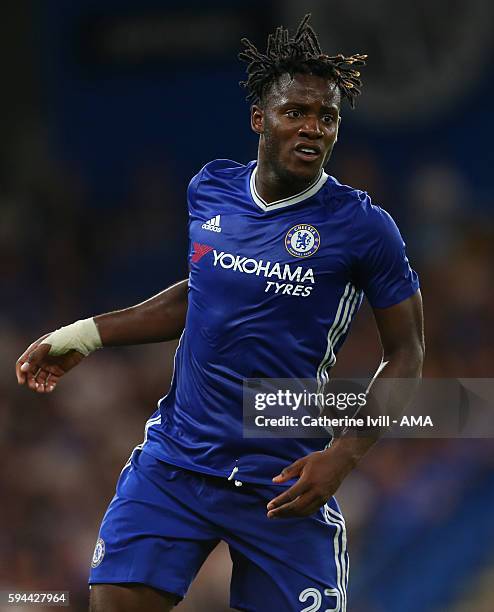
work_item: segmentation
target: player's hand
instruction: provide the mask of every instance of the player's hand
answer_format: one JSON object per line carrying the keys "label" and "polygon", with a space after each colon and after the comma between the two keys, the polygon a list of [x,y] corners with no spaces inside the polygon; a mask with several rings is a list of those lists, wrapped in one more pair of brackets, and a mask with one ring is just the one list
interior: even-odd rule
{"label": "player's hand", "polygon": [[334,449],[330,448],[324,451],[315,452],[299,459],[284,469],[273,480],[276,484],[285,482],[298,476],[297,482],[267,504],[268,518],[287,518],[308,516],[314,513],[332,497],[345,477],[354,466],[354,464],[335,453]]}
{"label": "player's hand", "polygon": [[61,377],[78,364],[85,358],[79,351],[72,350],[63,355],[57,356],[52,356],[48,355],[51,345],[42,342],[50,334],[45,334],[29,346],[16,362],[16,373],[18,384],[26,384],[30,389],[39,393],[50,393],[55,389]]}

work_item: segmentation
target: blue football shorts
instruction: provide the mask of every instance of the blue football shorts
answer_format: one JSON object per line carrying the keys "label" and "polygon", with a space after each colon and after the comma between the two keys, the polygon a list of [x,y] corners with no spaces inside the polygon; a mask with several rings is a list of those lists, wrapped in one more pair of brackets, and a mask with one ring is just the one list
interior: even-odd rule
{"label": "blue football shorts", "polygon": [[231,583],[230,606],[238,610],[252,612],[310,612],[345,612],[347,603],[348,560],[345,524],[336,500],[332,499],[316,513],[305,518],[267,519],[266,504],[284,489],[279,485],[261,485],[246,483],[236,487],[233,481],[186,470],[158,460],[144,451],[135,450],[120,476],[115,494],[103,519],[92,562],[89,583],[141,583],[183,597],[199,569],[215,546],[222,540],[228,544],[233,564]]}

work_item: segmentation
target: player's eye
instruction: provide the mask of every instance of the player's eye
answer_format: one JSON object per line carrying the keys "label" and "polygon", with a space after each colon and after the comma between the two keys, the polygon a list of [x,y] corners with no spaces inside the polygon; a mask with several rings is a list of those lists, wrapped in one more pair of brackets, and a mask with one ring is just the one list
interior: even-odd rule
{"label": "player's eye", "polygon": [[301,117],[301,112],[298,110],[289,110],[291,111],[287,111],[286,115],[291,118],[292,118],[296,119]]}
{"label": "player's eye", "polygon": [[331,115],[324,115],[323,118],[323,122],[329,124],[330,124],[334,121],[334,117]]}

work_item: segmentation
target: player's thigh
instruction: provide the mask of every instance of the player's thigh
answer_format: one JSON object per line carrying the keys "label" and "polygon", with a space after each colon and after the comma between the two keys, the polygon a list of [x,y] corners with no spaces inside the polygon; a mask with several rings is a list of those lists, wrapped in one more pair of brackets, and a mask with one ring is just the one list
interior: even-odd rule
{"label": "player's thigh", "polygon": [[231,607],[248,612],[269,612],[280,609],[285,612],[320,611],[345,612],[347,608],[348,557],[346,547],[346,533],[344,520],[334,500],[330,502],[314,515],[303,519],[257,520],[256,514],[251,514],[250,534],[245,528],[230,539],[229,543],[233,566],[231,586]]}
{"label": "player's thigh", "polygon": [[141,451],[133,454],[132,459],[122,472],[117,487],[117,491],[103,519],[92,560],[89,581],[93,588],[100,584],[107,585],[140,585],[183,597],[206,558],[219,541],[214,525],[204,516],[197,498],[197,491],[202,485],[201,477],[161,462]]}
{"label": "player's thigh", "polygon": [[232,576],[230,605],[236,610],[243,612],[271,612],[275,610],[282,610],[286,612],[346,612],[346,595],[337,584],[331,585],[332,580],[324,581],[313,578],[310,572],[306,573],[295,571],[291,568],[273,560],[269,562],[270,567],[261,567],[237,551],[232,550],[233,570]]}
{"label": "player's thigh", "polygon": [[144,610],[148,612],[168,612],[178,604],[181,598],[174,594],[165,592],[144,585],[132,584],[114,585],[108,584],[94,584],[90,590],[90,599],[89,612],[140,612]]}

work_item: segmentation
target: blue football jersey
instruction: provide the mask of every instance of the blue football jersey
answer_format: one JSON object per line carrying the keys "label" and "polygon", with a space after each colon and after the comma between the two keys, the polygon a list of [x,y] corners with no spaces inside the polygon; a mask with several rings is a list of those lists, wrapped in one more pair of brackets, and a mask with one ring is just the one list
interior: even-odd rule
{"label": "blue football jersey", "polygon": [[309,439],[243,438],[242,383],[245,378],[308,378],[326,381],[365,293],[372,307],[385,308],[407,299],[418,290],[418,277],[408,264],[403,239],[390,215],[372,202],[366,193],[343,185],[323,171],[313,185],[297,195],[267,204],[257,193],[255,184],[256,162],[244,165],[228,160],[216,160],[206,165],[190,182],[188,193],[190,249],[190,278],[186,324],[176,353],[174,375],[170,391],[159,403],[157,411],[146,424],[145,450],[158,458],[181,467],[227,478],[236,466],[236,478],[250,482],[269,482],[284,466],[311,452],[323,449],[328,441],[321,438]]}

